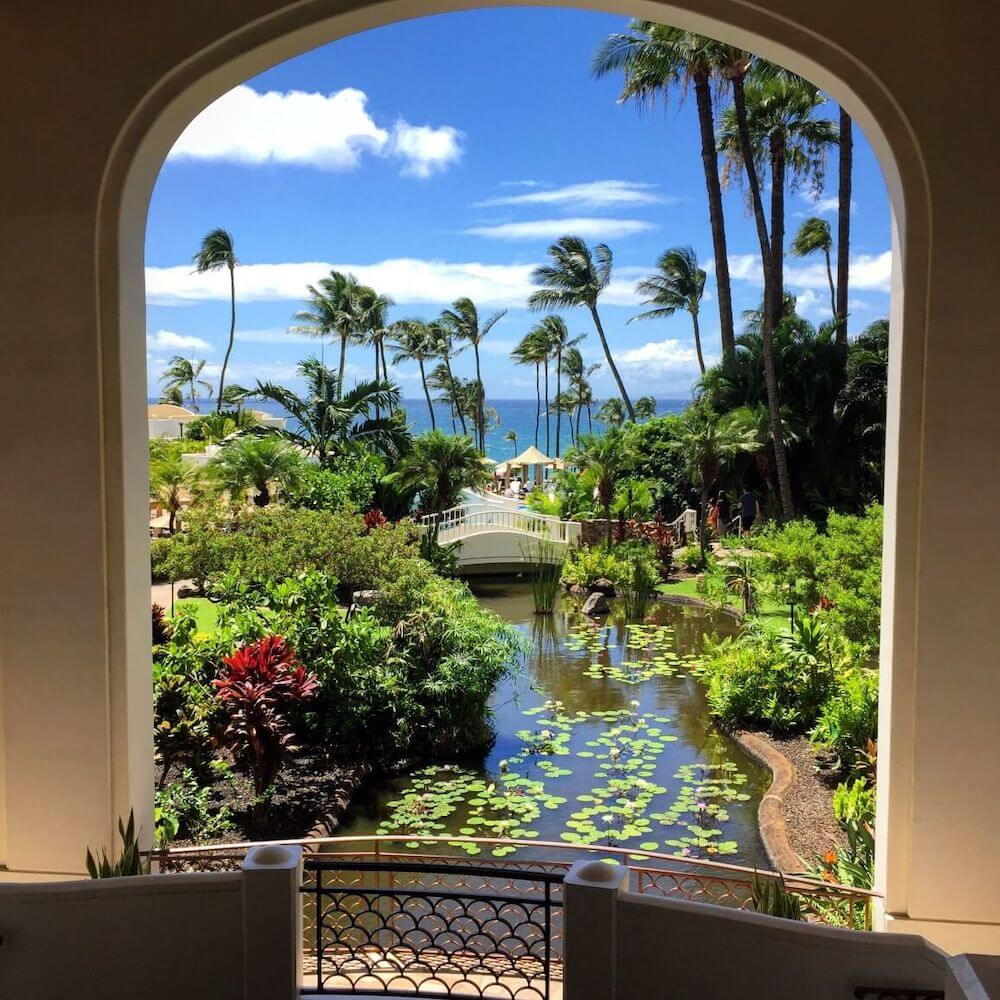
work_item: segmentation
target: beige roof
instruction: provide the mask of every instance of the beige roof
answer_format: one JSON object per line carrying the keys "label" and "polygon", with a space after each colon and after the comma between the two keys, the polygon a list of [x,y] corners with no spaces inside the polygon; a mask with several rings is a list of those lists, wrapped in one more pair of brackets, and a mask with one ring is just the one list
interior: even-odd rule
{"label": "beige roof", "polygon": [[183,407],[172,404],[159,403],[148,406],[148,420],[177,420],[186,421],[196,418],[198,415]]}
{"label": "beige roof", "polygon": [[509,461],[509,465],[513,466],[534,465],[551,465],[555,464],[555,460],[544,455],[539,449],[532,445],[519,455]]}
{"label": "beige roof", "polygon": [[496,461],[484,456],[480,460],[481,464],[491,467],[497,465]]}
{"label": "beige roof", "polygon": [[508,467],[508,463],[504,462],[497,465],[494,471],[496,475],[501,476],[507,475]]}

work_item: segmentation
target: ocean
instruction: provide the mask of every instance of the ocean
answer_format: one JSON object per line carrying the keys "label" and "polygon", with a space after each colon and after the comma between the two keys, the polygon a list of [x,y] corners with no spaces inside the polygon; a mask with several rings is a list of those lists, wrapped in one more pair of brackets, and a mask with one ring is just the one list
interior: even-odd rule
{"label": "ocean", "polygon": [[[535,443],[535,426],[536,404],[534,399],[490,399],[487,404],[493,407],[500,415],[500,426],[486,430],[486,455],[498,462],[512,457]],[[403,400],[414,435],[419,434],[432,428],[426,401],[422,398]],[[555,454],[555,416],[550,416],[549,436],[546,440],[545,414],[542,414],[539,429],[538,447],[547,454]],[[682,411],[689,401],[682,399],[657,399],[657,414],[662,415]],[[448,432],[453,428],[448,407],[435,404],[435,418],[438,428]],[[278,415],[286,415],[280,406],[270,400],[254,400],[249,404],[254,408]],[[560,455],[571,445],[571,435],[567,417],[563,415],[560,437]],[[199,408],[202,413],[211,412],[214,404],[209,399],[198,399]],[[511,429],[517,433],[516,447],[504,437]],[[587,420],[585,411],[581,419],[581,431],[587,431]],[[599,432],[603,426],[595,419],[594,431]]]}

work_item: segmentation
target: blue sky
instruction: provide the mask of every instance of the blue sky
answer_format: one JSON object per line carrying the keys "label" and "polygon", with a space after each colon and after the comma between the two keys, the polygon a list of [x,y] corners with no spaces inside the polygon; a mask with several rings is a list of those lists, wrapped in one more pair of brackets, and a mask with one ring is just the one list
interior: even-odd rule
{"label": "blue sky", "polygon": [[[218,371],[228,333],[228,286],[221,276],[192,275],[190,261],[203,235],[219,225],[233,232],[241,265],[237,271],[238,333],[230,379],[251,386],[257,377],[293,384],[295,363],[319,346],[286,332],[306,288],[332,267],[348,269],[397,301],[392,317],[434,316],[456,296],[472,296],[483,314],[510,309],[487,339],[484,381],[491,398],[533,397],[533,374],[509,361],[509,350],[538,318],[525,309],[530,273],[554,238],[571,231],[614,250],[616,277],[601,308],[606,330],[630,393],[685,397],[697,373],[689,316],[626,324],[639,309],[633,286],[666,247],[690,243],[710,275],[701,317],[706,355],[718,354],[718,316],[711,262],[712,249],[693,100],[644,112],[616,103],[620,79],[593,80],[589,61],[600,40],[627,24],[621,17],[562,9],[507,8],[434,16],[385,27],[324,46],[273,68],[222,98],[191,123],[162,169],[151,202],[147,235],[147,321],[150,394],[155,394],[163,365],[174,354],[207,359],[210,378]],[[851,333],[888,313],[890,215],[881,169],[863,136],[856,133],[852,250]],[[758,244],[738,187],[725,194],[735,310],[754,307],[760,298]],[[805,315],[816,323],[829,317],[825,272],[820,259],[786,262],[786,281]],[[836,164],[833,156],[826,189],[814,204],[806,191],[789,195],[788,240],[803,217],[816,213],[835,220]],[[601,361],[600,345],[583,310],[564,313],[572,332],[588,334],[582,348],[589,361]],[[372,361],[364,348],[351,348],[349,378],[371,377]],[[394,373],[407,397],[420,394],[416,371],[404,367]],[[611,378],[604,369],[593,378],[598,397],[613,395]],[[464,355],[455,364],[456,374],[471,374],[472,359]]]}

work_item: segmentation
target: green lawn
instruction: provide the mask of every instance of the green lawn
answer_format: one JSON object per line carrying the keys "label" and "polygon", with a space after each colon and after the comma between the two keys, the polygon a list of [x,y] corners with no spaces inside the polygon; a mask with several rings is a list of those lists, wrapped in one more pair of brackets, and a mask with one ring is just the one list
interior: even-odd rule
{"label": "green lawn", "polygon": [[199,632],[211,633],[215,631],[218,618],[218,609],[216,604],[203,597],[186,598],[175,603],[175,612],[184,609],[193,611],[197,622],[197,628]]}
{"label": "green lawn", "polygon": [[[760,622],[768,628],[777,632],[788,631],[790,609],[788,605],[765,600],[761,600],[760,609],[757,617]],[[677,595],[699,599],[703,596],[698,591],[696,578],[691,578],[680,581],[659,585],[658,590],[662,595]]]}

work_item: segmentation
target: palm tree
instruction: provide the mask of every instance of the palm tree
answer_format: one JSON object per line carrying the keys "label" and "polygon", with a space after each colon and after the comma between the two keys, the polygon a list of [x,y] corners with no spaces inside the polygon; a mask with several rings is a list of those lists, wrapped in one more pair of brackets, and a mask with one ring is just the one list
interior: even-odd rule
{"label": "palm tree", "polygon": [[205,389],[210,394],[212,390],[212,385],[200,377],[206,365],[206,360],[189,360],[180,356],[174,356],[160,377],[160,381],[165,383],[164,394],[169,394],[172,400],[176,399],[178,391],[183,395],[185,388],[192,410],[197,413],[199,409],[197,405],[198,387]]}
{"label": "palm tree", "polygon": [[831,312],[836,321],[838,315],[834,282],[831,263],[832,237],[830,225],[827,221],[817,217],[811,217],[804,220],[791,244],[790,251],[795,257],[806,257],[821,250],[824,254],[830,292]]}
{"label": "palm tree", "polygon": [[559,458],[560,452],[562,407],[557,404],[562,394],[563,355],[566,350],[573,347],[583,339],[582,335],[570,339],[568,328],[560,316],[551,315],[543,318],[538,325],[539,335],[545,339],[549,347],[548,357],[554,357],[556,376],[556,408],[555,458]]}
{"label": "palm tree", "polygon": [[179,456],[164,458],[152,464],[150,470],[149,496],[169,514],[168,529],[173,535],[176,525],[176,516],[198,482],[200,471],[196,466],[183,462]]}
{"label": "palm tree", "polygon": [[591,489],[603,510],[606,526],[606,547],[610,551],[612,544],[612,529],[611,506],[617,484],[623,476],[628,455],[621,427],[608,428],[603,436],[583,435],[578,441],[577,446],[567,453],[566,461],[583,469],[581,479],[586,488]]}
{"label": "palm tree", "polygon": [[[832,123],[812,116],[823,99],[816,87],[794,75],[761,62],[757,78],[746,84],[745,74],[733,76],[734,105],[721,116],[720,143],[731,165],[745,170],[761,251],[764,275],[764,298],[762,331],[765,377],[775,453],[775,459],[783,516],[793,517],[794,507],[785,446],[781,426],[781,408],[774,357],[773,332],[781,317],[783,300],[784,209],[786,174],[790,167],[793,183],[805,178],[821,186],[826,146],[836,141],[836,130]],[[767,162],[771,168],[771,209],[770,234],[761,196],[760,169]]]}
{"label": "palm tree", "polygon": [[847,345],[847,335],[850,238],[850,211],[852,191],[853,137],[852,119],[842,106],[839,110],[839,165],[837,259],[837,292],[835,314],[837,325],[836,339],[839,344]]}
{"label": "palm tree", "polygon": [[178,385],[170,385],[163,390],[158,400],[159,404],[168,404],[183,407],[184,401],[184,394],[182,388]]}
{"label": "palm tree", "polygon": [[644,396],[636,401],[635,410],[638,420],[641,421],[652,419],[656,414],[656,401],[654,397],[650,396]]}
{"label": "palm tree", "polygon": [[534,442],[535,448],[539,447],[539,433],[542,402],[541,387],[541,365],[547,361],[548,355],[548,343],[537,328],[533,328],[522,339],[512,353],[512,357],[516,364],[521,365],[533,364],[535,368],[536,384],[536,413]]}
{"label": "palm tree", "polygon": [[609,399],[601,406],[596,415],[598,421],[610,427],[619,427],[625,422],[625,414],[622,402],[620,399],[614,397]]}
{"label": "palm tree", "polygon": [[219,377],[217,412],[222,411],[226,372],[234,344],[236,320],[235,287],[235,268],[239,262],[236,257],[233,239],[230,233],[218,227],[206,235],[193,259],[197,274],[227,268],[230,280],[231,322],[227,347]]}
{"label": "palm tree", "polygon": [[636,293],[643,297],[643,304],[654,307],[634,317],[628,321],[667,318],[680,309],[688,311],[692,318],[696,351],[700,370],[704,374],[705,366],[701,343],[698,316],[700,302],[704,292],[706,272],[699,268],[696,254],[693,248],[689,246],[668,249],[657,261],[657,272],[637,284]]}
{"label": "palm tree", "polygon": [[570,346],[563,355],[562,366],[563,372],[567,377],[570,390],[576,398],[575,413],[575,424],[574,441],[580,437],[580,421],[583,408],[592,398],[592,394],[589,379],[601,366],[598,362],[586,367],[581,352],[576,346]]}
{"label": "palm tree", "polygon": [[339,363],[337,385],[343,387],[347,348],[349,343],[358,338],[358,314],[360,306],[359,292],[362,288],[353,275],[332,271],[329,276],[320,280],[317,286],[307,285],[309,296],[305,308],[294,315],[299,325],[292,327],[290,332],[321,339],[336,335],[340,342]]}
{"label": "palm tree", "polygon": [[212,477],[235,499],[249,489],[254,491],[253,503],[262,508],[270,503],[274,491],[295,484],[302,472],[305,460],[292,445],[276,434],[270,433],[262,436],[242,436],[229,441],[209,463],[208,469]]}
{"label": "palm tree", "polygon": [[512,446],[512,457],[516,457],[518,452],[517,445],[518,435],[515,429],[509,429],[504,436],[504,439],[511,442]]}
{"label": "palm tree", "polygon": [[613,34],[599,47],[592,64],[594,75],[601,76],[613,71],[624,70],[625,82],[619,101],[634,99],[642,106],[652,104],[659,95],[666,101],[671,88],[677,87],[682,102],[690,83],[694,85],[701,143],[702,166],[706,185],[713,244],[723,355],[731,354],[736,348],[728,257],[713,108],[712,83],[729,78],[750,61],[748,54],[710,38],[646,20],[633,20],[626,34]]}
{"label": "palm tree", "polygon": [[[379,294],[367,286],[358,286],[356,300],[356,320],[358,329],[365,342],[373,348],[375,357],[374,383],[388,382],[384,345],[385,339],[388,332],[388,311],[395,302],[388,296]],[[375,412],[376,420],[381,416],[378,404],[376,404]]]}
{"label": "palm tree", "polygon": [[258,382],[254,395],[277,402],[290,415],[289,427],[276,433],[316,457],[321,465],[326,465],[329,459],[343,454],[359,443],[393,458],[397,457],[408,445],[409,436],[404,424],[394,417],[371,417],[373,411],[394,406],[399,401],[399,388],[388,382],[360,382],[345,394],[341,392],[336,375],[316,358],[311,357],[298,364],[297,376],[305,381],[306,391],[302,397],[280,384]]}
{"label": "palm tree", "polygon": [[737,454],[756,450],[757,442],[752,430],[739,420],[718,416],[703,403],[695,402],[684,411],[672,448],[681,454],[693,482],[700,487],[701,505],[698,535],[703,558],[708,546],[707,517],[709,493],[722,467]]}
{"label": "palm tree", "polygon": [[405,319],[392,324],[390,330],[393,340],[394,351],[391,362],[395,366],[408,361],[414,361],[418,363],[421,381],[429,411],[432,430],[436,428],[435,414],[428,386],[425,364],[435,356],[433,334],[428,324],[421,319]]}
{"label": "palm tree", "polygon": [[237,384],[231,384],[226,386],[222,394],[222,399],[224,404],[235,408],[237,414],[241,414],[247,398],[251,395],[251,390]]}
{"label": "palm tree", "polygon": [[537,266],[532,275],[533,283],[541,287],[530,295],[528,305],[531,310],[556,310],[576,306],[584,306],[589,310],[603,348],[607,362],[629,414],[634,421],[633,407],[612,356],[597,308],[599,296],[607,287],[611,279],[613,258],[611,250],[605,243],[597,244],[592,251],[583,240],[574,236],[564,236],[547,249],[553,264]]}
{"label": "palm tree", "polygon": [[[463,297],[454,302],[451,309],[444,310],[441,315],[441,321],[450,327],[456,339],[472,344],[475,359],[476,381],[483,387],[481,372],[479,347],[492,328],[507,314],[507,310],[499,311],[480,324],[478,311],[471,299]],[[483,402],[476,411],[475,418],[478,445],[481,451],[485,449],[485,422]],[[484,386],[481,395],[485,402],[485,391]]]}
{"label": "palm tree", "polygon": [[459,354],[462,349],[455,350],[453,331],[439,319],[430,325],[434,356],[443,362],[438,368],[444,371],[436,370],[432,375],[432,384],[437,383],[437,387],[446,393],[446,400],[450,403],[452,410],[452,427],[455,432],[455,415],[460,419],[463,435],[468,433],[464,412],[458,397],[459,384],[455,378],[451,366],[451,360]]}
{"label": "palm tree", "polygon": [[398,470],[390,475],[403,489],[414,489],[419,492],[423,509],[438,515],[457,502],[463,490],[484,487],[489,479],[489,473],[482,461],[481,454],[470,437],[451,435],[435,430],[414,438],[412,450],[402,458]]}

